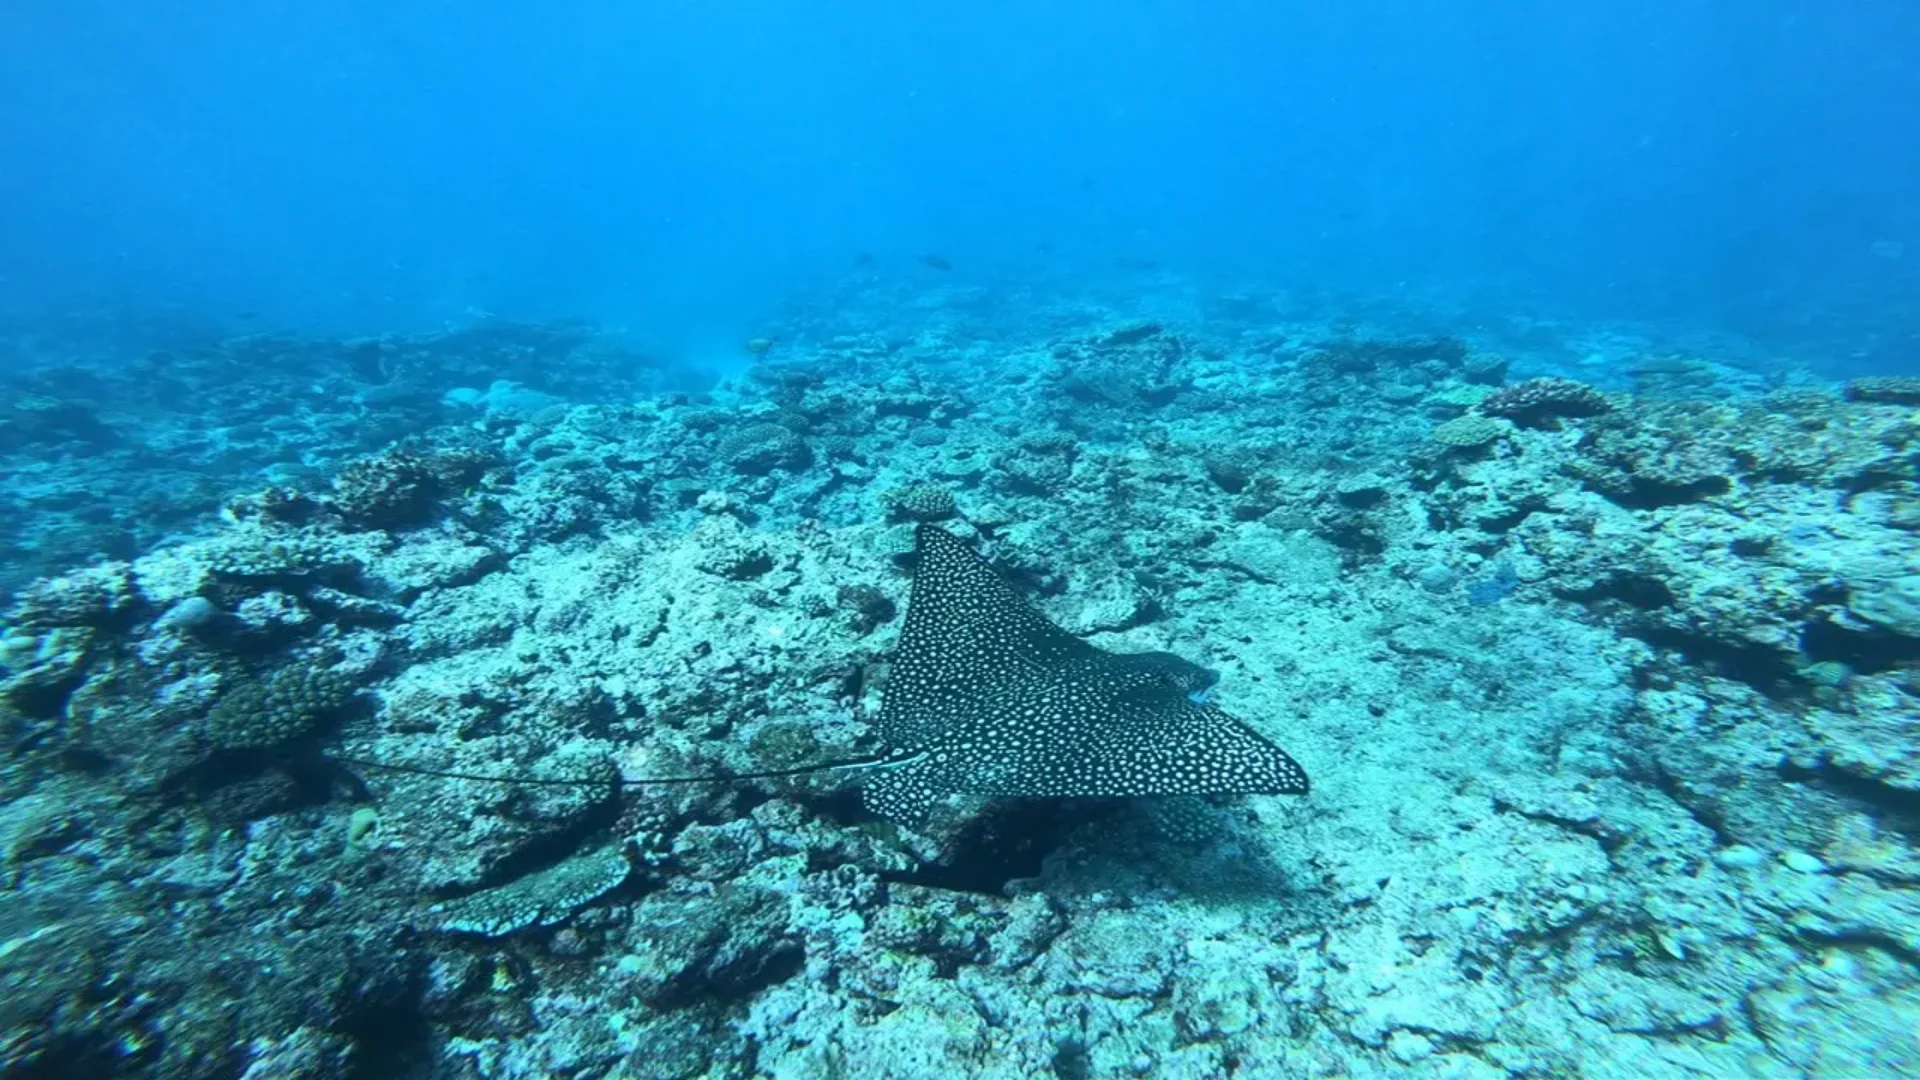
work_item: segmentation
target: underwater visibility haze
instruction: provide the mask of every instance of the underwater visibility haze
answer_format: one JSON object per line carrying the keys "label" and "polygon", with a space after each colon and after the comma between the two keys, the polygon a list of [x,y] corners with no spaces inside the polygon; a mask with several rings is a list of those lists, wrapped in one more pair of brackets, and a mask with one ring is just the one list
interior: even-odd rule
{"label": "underwater visibility haze", "polygon": [[0,18],[0,1077],[376,1078],[1898,1077],[1920,1072],[1920,9],[1899,3],[1115,2],[199,3],[18,2]]}

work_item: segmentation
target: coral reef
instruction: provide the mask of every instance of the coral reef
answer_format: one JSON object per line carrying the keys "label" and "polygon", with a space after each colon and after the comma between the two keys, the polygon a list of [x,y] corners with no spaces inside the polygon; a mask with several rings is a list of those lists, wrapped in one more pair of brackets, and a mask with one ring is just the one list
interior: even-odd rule
{"label": "coral reef", "polygon": [[342,516],[357,527],[392,528],[423,524],[430,518],[439,499],[455,493],[478,478],[486,460],[481,454],[451,450],[425,454],[395,450],[349,463],[334,480],[331,504]]}
{"label": "coral reef", "polygon": [[225,692],[207,714],[202,732],[210,745],[221,750],[265,749],[277,746],[308,735],[328,715],[344,707],[354,689],[350,681],[330,671],[310,665],[293,665],[265,679],[247,679]]}
{"label": "coral reef", "polygon": [[1911,405],[1920,404],[1920,376],[1904,375],[1866,376],[1851,380],[1845,385],[1844,392],[1847,399],[1853,401]]}
{"label": "coral reef", "polygon": [[1435,427],[1432,437],[1434,442],[1443,448],[1456,451],[1472,451],[1482,449],[1503,438],[1512,430],[1512,425],[1494,417],[1474,415],[1464,415],[1447,421]]}
{"label": "coral reef", "polygon": [[892,514],[903,519],[932,522],[945,520],[954,516],[958,511],[956,499],[950,489],[937,485],[918,484],[892,489],[882,493],[881,500]]}
{"label": "coral reef", "polygon": [[1536,427],[1549,425],[1558,419],[1593,416],[1610,411],[1612,405],[1601,392],[1575,380],[1553,377],[1539,377],[1503,387],[1482,399],[1477,407],[1483,414],[1508,418],[1523,426]]}
{"label": "coral reef", "polygon": [[775,423],[753,423],[729,432],[722,437],[719,446],[719,455],[733,471],[750,476],[763,476],[777,469],[796,469],[804,467],[810,459],[810,450],[801,436],[786,426]]}
{"label": "coral reef", "polygon": [[106,624],[125,614],[136,602],[127,563],[108,563],[37,581],[21,591],[7,615],[8,621],[27,629],[46,629],[63,626],[85,626]]}
{"label": "coral reef", "polygon": [[[698,393],[665,387],[622,341],[582,324],[509,325],[336,341],[271,334],[186,339],[95,372],[8,373],[0,447],[16,497],[0,509],[10,596],[0,633],[0,857],[10,877],[0,935],[0,1074],[31,1076],[562,1076],[1905,1075],[1920,1067],[1914,800],[1920,793],[1920,436],[1907,377],[1875,375],[1835,388],[1692,341],[1605,345],[1606,331],[1463,332],[1467,321],[1317,309],[1250,286],[1187,319],[1179,296],[1134,309],[1083,299],[1022,317],[958,286],[919,323],[896,296],[791,314],[746,371]],[[855,766],[715,783],[643,783],[863,761],[892,679],[922,521],[980,553],[1042,619],[1112,657],[1177,654],[1194,709],[1217,707],[1286,747],[1315,778],[1312,797],[1140,800],[955,798],[924,830],[863,812]]]}
{"label": "coral reef", "polygon": [[506,884],[486,889],[440,906],[442,929],[499,938],[532,927],[550,926],[563,921],[581,907],[600,898],[625,882],[633,869],[621,844],[615,844],[596,852],[576,856]]}

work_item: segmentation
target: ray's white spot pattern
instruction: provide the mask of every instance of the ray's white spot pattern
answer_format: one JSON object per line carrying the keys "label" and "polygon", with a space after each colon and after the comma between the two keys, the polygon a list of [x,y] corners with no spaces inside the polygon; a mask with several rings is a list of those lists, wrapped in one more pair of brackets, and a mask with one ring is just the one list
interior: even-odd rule
{"label": "ray's white spot pattern", "polygon": [[1046,797],[1229,794],[1305,794],[1310,788],[1305,772],[1292,758],[1244,723],[1197,699],[1214,683],[1214,673],[1168,653],[1116,654],[1096,648],[1055,626],[1035,611],[970,548],[938,526],[922,525],[916,534],[919,560],[879,722],[882,738],[904,752],[925,750],[877,772],[863,794],[873,811],[908,824],[919,822],[938,800],[952,794]]}

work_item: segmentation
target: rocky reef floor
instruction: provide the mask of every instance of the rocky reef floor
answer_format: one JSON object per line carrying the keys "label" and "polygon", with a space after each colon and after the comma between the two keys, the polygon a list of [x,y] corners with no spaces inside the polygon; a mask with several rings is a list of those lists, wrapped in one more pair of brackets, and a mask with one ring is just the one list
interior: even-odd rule
{"label": "rocky reef floor", "polygon": [[[12,602],[0,633],[0,861],[0,1073],[10,1076],[407,1077],[1832,1077],[1920,1073],[1920,379],[1879,376],[1831,386],[1803,373],[1632,346],[1585,367],[1470,333],[1413,334],[1276,315],[1241,297],[1209,318],[1143,321],[1097,306],[1020,321],[887,333],[851,314],[775,328],[784,344],[714,390],[676,391],[585,326],[486,325],[447,334],[337,342],[259,335],[11,376],[0,418]],[[914,524],[933,519],[977,547],[1053,621],[1112,651],[1168,650],[1221,673],[1214,700],[1285,747],[1314,778],[1308,798],[967,801],[913,832],[868,815],[843,772],[715,785],[617,787],[614,778],[776,769],[866,753],[906,590]],[[597,784],[530,785],[390,772],[365,764]]]}

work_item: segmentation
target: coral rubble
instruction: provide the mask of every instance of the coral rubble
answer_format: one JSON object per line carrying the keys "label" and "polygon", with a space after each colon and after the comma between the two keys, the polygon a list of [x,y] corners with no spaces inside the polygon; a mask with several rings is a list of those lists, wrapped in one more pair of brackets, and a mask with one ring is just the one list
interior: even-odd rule
{"label": "coral rubble", "polygon": [[[1626,369],[1640,393],[1620,393],[1517,343],[1276,322],[1250,292],[1209,320],[1116,320],[1098,308],[900,334],[871,310],[797,316],[747,372],[699,394],[647,384],[632,356],[584,325],[507,325],[339,342],[266,335],[211,340],[99,375],[80,396],[49,375],[10,377],[0,434],[16,495],[0,526],[17,550],[0,642],[0,847],[11,889],[0,916],[0,1074],[86,1076],[1843,1076],[1920,1070],[1920,855],[1920,440],[1910,376],[1747,389],[1697,350],[1651,352]],[[1304,798],[1004,799],[985,775],[927,831],[861,811],[858,769],[803,770],[872,753],[923,522],[939,522],[1057,629],[1111,657],[1182,656],[1179,710],[1230,713],[1298,758],[1316,784]],[[930,708],[986,692],[907,673]],[[640,781],[790,771],[726,784]],[[995,701],[1005,725],[1047,706]]]}

